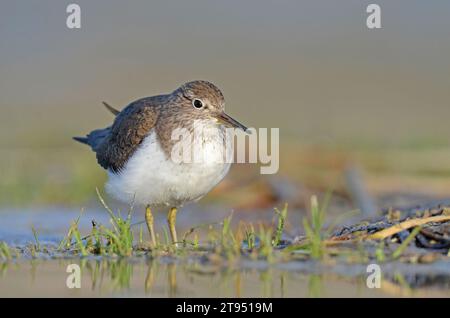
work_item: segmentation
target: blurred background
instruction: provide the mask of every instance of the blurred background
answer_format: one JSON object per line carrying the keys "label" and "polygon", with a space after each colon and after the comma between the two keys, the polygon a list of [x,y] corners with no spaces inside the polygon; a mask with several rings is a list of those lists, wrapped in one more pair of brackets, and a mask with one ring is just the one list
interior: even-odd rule
{"label": "blurred background", "polygon": [[67,1],[0,1],[0,205],[5,208],[48,205],[81,207],[96,202],[95,187],[102,188],[106,173],[96,164],[95,156],[88,148],[74,142],[70,138],[110,124],[113,118],[100,104],[103,100],[120,109],[137,98],[169,92],[188,80],[206,79],[223,89],[229,113],[250,127],[280,127],[280,172],[274,176],[260,175],[256,165],[235,165],[226,180],[201,202],[224,204],[234,208],[269,208],[284,200],[301,207],[311,194],[332,189],[345,200],[349,195],[347,169],[356,169],[362,177],[364,187],[379,207],[398,202],[393,197],[410,197],[416,200],[447,196],[450,188],[450,85],[450,1],[375,1],[381,6],[382,30],[369,30],[366,26],[366,6],[373,1],[352,0],[276,1],[160,1],[76,0],[81,8],[81,30],[66,28]]}

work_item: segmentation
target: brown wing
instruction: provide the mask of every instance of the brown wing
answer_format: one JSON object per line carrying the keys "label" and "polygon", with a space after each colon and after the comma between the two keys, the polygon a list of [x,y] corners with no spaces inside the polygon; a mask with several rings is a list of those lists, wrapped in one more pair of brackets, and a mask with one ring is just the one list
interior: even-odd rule
{"label": "brown wing", "polygon": [[88,143],[96,153],[98,163],[105,169],[110,169],[115,172],[119,171],[125,164],[154,126],[159,115],[160,106],[162,105],[166,95],[161,95],[138,100],[132,103],[120,112],[117,116],[112,126],[104,129],[94,131],[88,135]]}

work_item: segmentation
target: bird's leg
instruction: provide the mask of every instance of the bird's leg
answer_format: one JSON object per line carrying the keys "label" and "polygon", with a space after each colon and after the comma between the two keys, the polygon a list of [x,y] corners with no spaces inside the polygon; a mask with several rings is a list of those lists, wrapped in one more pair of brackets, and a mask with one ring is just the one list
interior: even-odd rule
{"label": "bird's leg", "polygon": [[146,222],[150,235],[152,243],[152,247],[156,247],[156,240],[154,228],[154,219],[150,206],[147,206],[146,209],[145,218]]}
{"label": "bird's leg", "polygon": [[173,208],[170,209],[168,213],[168,222],[170,233],[172,240],[173,244],[177,242],[177,237],[175,225],[176,223],[176,219],[177,209],[173,207]]}

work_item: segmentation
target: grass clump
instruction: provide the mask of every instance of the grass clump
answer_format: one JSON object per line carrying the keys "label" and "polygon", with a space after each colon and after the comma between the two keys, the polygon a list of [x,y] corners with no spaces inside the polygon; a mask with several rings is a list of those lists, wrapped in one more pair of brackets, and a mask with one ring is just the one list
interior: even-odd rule
{"label": "grass clump", "polygon": [[32,225],[32,230],[33,236],[35,240],[34,250],[37,252],[39,252],[41,250],[41,246],[38,238],[38,234],[36,229]]}
{"label": "grass clump", "polygon": [[12,253],[10,248],[7,243],[2,241],[1,243],[0,241],[0,259],[5,260],[11,260],[12,258]]}
{"label": "grass clump", "polygon": [[282,242],[282,235],[285,227],[287,216],[288,207],[286,203],[281,211],[275,207],[275,211],[277,219],[275,228],[272,226],[267,226],[262,223],[258,224],[257,231],[252,223],[242,223],[233,237],[240,239],[234,239],[234,244],[238,250],[242,250],[244,252],[249,252],[251,257],[255,259],[258,258],[263,258],[270,262],[274,259],[274,252],[276,247],[279,247]]}
{"label": "grass clump", "polygon": [[317,259],[322,258],[325,252],[325,246],[323,242],[322,234],[322,230],[324,222],[325,216],[325,207],[319,208],[319,204],[316,196],[311,196],[311,221],[305,218],[303,220],[303,224],[306,236],[309,242],[308,247],[310,254],[312,258]]}
{"label": "grass clump", "polygon": [[276,229],[274,238],[273,243],[274,246],[278,246],[281,242],[281,240],[285,225],[287,216],[288,204],[287,206],[287,202],[284,206],[283,210],[280,211],[278,208],[274,208],[278,218],[277,227]]}
{"label": "grass clump", "polygon": [[97,189],[98,196],[102,204],[108,212],[110,216],[110,221],[112,228],[108,228],[103,225],[99,225],[93,220],[91,233],[87,236],[83,237],[80,232],[79,227],[79,222],[81,215],[74,221],[69,229],[67,234],[60,243],[58,249],[69,250],[79,252],[82,256],[86,256],[90,254],[105,255],[132,256],[133,250],[133,234],[131,228],[131,207],[126,218],[122,218],[120,214],[116,215],[107,205]]}
{"label": "grass clump", "polygon": [[272,228],[265,228],[264,226],[260,225],[259,229],[258,234],[260,240],[259,255],[266,259],[268,262],[272,262],[274,259],[274,247],[273,232]]}
{"label": "grass clump", "polygon": [[221,233],[220,243],[228,259],[232,259],[240,255],[241,250],[241,246],[239,241],[236,237],[231,228],[232,214],[223,220],[222,224],[222,228]]}
{"label": "grass clump", "polygon": [[257,239],[255,230],[253,224],[245,224],[244,237],[245,237],[244,242],[248,248],[248,249],[252,250],[256,248],[257,244],[256,246]]}

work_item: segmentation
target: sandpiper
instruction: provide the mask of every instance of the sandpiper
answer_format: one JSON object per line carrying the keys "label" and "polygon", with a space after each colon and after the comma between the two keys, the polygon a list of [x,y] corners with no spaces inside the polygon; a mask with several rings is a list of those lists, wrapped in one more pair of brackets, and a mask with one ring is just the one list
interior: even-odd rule
{"label": "sandpiper", "polygon": [[[223,142],[231,136],[225,133],[226,127],[237,128],[247,131],[246,127],[225,113],[224,108],[225,101],[222,93],[215,85],[206,81],[193,81],[184,84],[171,93],[139,99],[131,103],[121,111],[117,110],[105,103],[103,104],[116,116],[112,125],[103,129],[94,130],[85,137],[73,137],[77,141],[89,145],[96,154],[97,162],[108,172],[108,180],[105,187],[107,193],[118,200],[128,204],[134,203],[145,206],[145,218],[153,246],[157,245],[152,210],[164,207],[169,209],[167,218],[172,242],[176,244],[177,238],[175,226],[177,209],[187,202],[199,200],[224,178],[230,167],[230,163],[220,159],[224,152],[228,154],[233,152],[232,142]],[[204,134],[191,142],[198,144],[196,150],[204,154],[207,159],[201,162],[174,162],[171,158],[172,149],[175,144],[172,135],[173,130],[182,128],[191,132],[194,128],[194,122],[206,129]]]}

